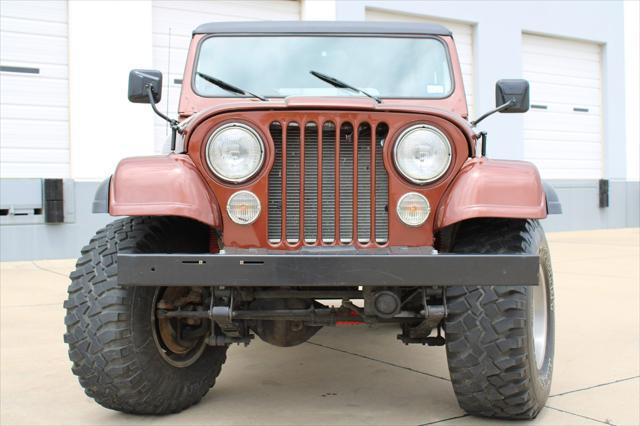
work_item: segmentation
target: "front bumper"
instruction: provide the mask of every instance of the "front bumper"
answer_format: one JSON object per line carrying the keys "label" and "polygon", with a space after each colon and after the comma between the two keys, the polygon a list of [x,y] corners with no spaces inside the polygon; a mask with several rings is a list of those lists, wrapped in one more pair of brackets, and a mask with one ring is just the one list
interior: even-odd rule
{"label": "front bumper", "polygon": [[533,286],[538,284],[539,260],[537,255],[519,254],[497,255],[462,254],[438,254],[430,248],[393,248],[361,250],[315,248],[293,252],[261,250],[239,250],[216,254],[118,254],[118,283],[124,286],[188,286],[269,287],[273,286],[320,287],[384,286],[394,287],[431,286],[491,286],[522,285]]}

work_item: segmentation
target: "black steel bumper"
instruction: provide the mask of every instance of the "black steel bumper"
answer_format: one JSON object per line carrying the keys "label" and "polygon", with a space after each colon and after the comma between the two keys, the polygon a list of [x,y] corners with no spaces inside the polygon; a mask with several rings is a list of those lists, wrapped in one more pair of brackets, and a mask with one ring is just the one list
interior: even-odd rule
{"label": "black steel bumper", "polygon": [[221,254],[118,254],[118,284],[125,286],[218,286],[239,287],[262,286],[340,287],[349,286],[437,286],[538,285],[539,257],[535,255],[434,254],[430,249],[394,249],[364,251],[326,252],[315,250],[291,253],[260,250],[246,250]]}

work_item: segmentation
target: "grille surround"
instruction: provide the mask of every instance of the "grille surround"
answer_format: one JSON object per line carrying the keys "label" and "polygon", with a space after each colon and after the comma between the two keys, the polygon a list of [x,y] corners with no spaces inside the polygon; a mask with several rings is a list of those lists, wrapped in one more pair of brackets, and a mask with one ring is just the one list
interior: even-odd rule
{"label": "grille surround", "polygon": [[390,130],[386,123],[357,122],[325,120],[290,121],[274,120],[269,126],[269,133],[274,143],[274,162],[268,177],[267,237],[270,245],[338,245],[385,246],[389,240],[389,175],[384,166],[383,146]]}

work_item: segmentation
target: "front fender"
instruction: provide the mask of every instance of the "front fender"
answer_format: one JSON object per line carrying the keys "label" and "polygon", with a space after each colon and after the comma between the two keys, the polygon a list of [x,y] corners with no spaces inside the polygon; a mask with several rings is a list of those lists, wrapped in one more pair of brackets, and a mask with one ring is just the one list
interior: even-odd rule
{"label": "front fender", "polygon": [[538,170],[533,164],[521,161],[495,160],[484,158],[474,158],[466,161],[454,181],[448,189],[438,207],[435,222],[436,230],[461,221],[469,219],[486,217],[524,219],[541,219],[547,217],[547,210],[545,194]]}
{"label": "front fender", "polygon": [[122,160],[110,180],[108,195],[108,213],[114,216],[178,216],[190,218],[216,228],[221,228],[222,224],[219,206],[214,195],[204,181],[189,157],[181,154],[172,154],[165,156],[135,157]]}

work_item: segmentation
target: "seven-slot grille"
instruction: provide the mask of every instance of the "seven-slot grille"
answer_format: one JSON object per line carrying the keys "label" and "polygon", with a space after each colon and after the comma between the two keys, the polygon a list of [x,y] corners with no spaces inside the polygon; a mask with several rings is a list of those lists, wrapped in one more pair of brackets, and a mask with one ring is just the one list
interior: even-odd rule
{"label": "seven-slot grille", "polygon": [[268,188],[268,238],[271,243],[287,242],[293,245],[302,241],[307,244],[351,244],[356,240],[361,244],[375,243],[384,244],[388,239],[388,176],[384,167],[382,147],[389,128],[386,124],[360,123],[355,130],[353,123],[343,123],[338,127],[332,122],[283,123],[272,122],[269,129],[275,148],[275,160],[269,175]]}

